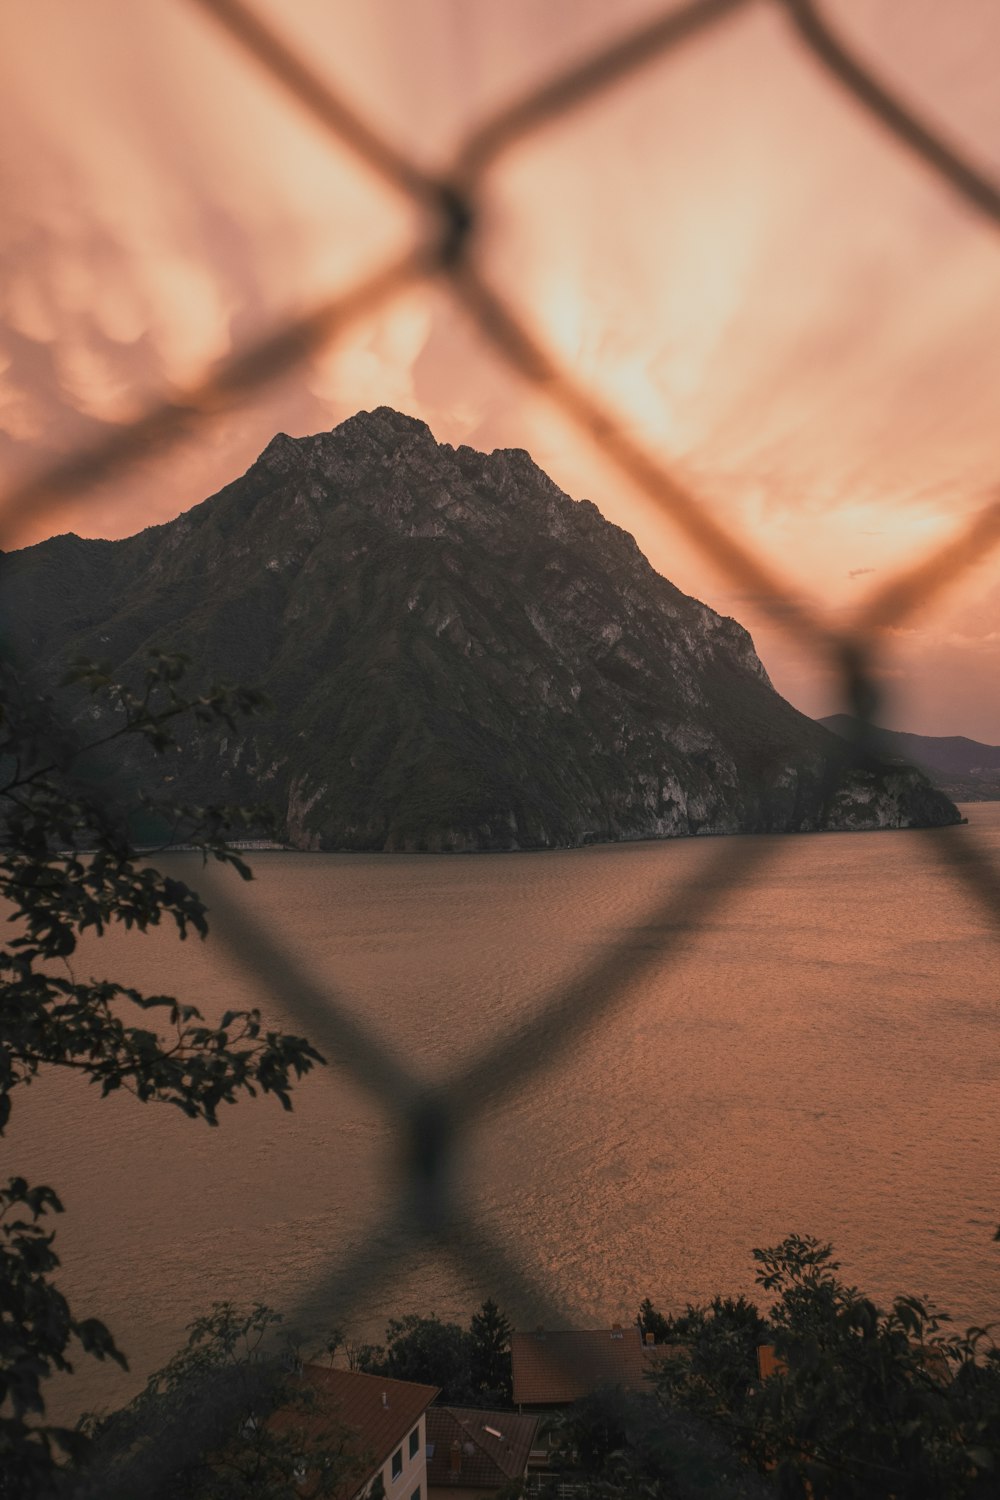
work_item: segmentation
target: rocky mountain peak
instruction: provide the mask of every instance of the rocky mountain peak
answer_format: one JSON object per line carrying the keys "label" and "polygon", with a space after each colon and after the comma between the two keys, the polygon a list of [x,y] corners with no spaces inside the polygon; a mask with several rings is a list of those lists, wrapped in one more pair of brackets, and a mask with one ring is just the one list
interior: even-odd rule
{"label": "rocky mountain peak", "polygon": [[117,543],[46,544],[0,559],[0,622],[54,683],[75,653],[110,661],[124,676],[140,678],[149,645],[188,653],[207,677],[258,685],[275,704],[275,716],[216,743],[192,739],[172,772],[171,792],[190,801],[268,802],[291,841],[309,847],[360,849],[499,849],[703,833],[887,826],[956,820],[953,806],[905,767],[858,766],[847,746],[775,694],[747,632],[656,574],[631,537],[588,502],[573,501],[520,449],[478,450],[437,443],[424,422],[381,406],[314,436],[276,435],[244,476],[175,521]]}
{"label": "rocky mountain peak", "polygon": [[428,454],[438,447],[427,423],[382,405],[371,411],[361,410],[328,432],[312,440],[319,454],[324,457],[332,454],[362,462],[370,462],[374,459],[399,460],[408,454],[421,450]]}
{"label": "rocky mountain peak", "polygon": [[286,474],[291,472],[301,464],[303,456],[302,447],[302,440],[295,439],[283,432],[278,432],[270,441],[257,459],[254,467],[259,466],[275,474]]}
{"label": "rocky mountain peak", "polygon": [[333,431],[347,437],[353,437],[359,433],[373,436],[373,440],[386,439],[393,435],[399,439],[421,439],[431,443],[435,441],[430,428],[426,422],[387,406],[383,405],[370,410],[361,410],[338,425]]}

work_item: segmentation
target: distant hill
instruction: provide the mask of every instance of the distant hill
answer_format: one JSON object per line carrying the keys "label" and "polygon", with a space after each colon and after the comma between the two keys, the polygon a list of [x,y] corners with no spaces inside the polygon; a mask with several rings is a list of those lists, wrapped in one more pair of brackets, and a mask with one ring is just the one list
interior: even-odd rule
{"label": "distant hill", "polygon": [[[61,536],[0,559],[0,629],[49,684],[78,652],[110,663],[115,672],[138,679],[151,646],[188,653],[211,678],[263,687],[276,712],[222,738],[194,735],[166,767],[117,766],[122,786],[154,773],[179,799],[269,803],[289,841],[303,848],[362,850],[465,850],[557,847],[594,841],[716,833],[920,826],[958,821],[955,807],[914,770],[866,761],[775,693],[745,628],[684,594],[651,567],[630,535],[605,520],[591,502],[570,500],[521,450],[478,451],[436,443],[426,424],[384,408],[356,415],[330,432],[298,439],[278,434],[244,476],[176,520],[115,543]],[[77,709],[91,736],[101,728],[90,700]]]}
{"label": "distant hill", "polygon": [[[963,736],[925,736],[904,732],[879,729],[879,741],[884,758],[908,761],[923,770],[931,782],[955,801],[1000,800],[1000,747],[981,743]],[[819,723],[848,740],[854,738],[859,722],[850,715],[838,714],[818,719]]]}

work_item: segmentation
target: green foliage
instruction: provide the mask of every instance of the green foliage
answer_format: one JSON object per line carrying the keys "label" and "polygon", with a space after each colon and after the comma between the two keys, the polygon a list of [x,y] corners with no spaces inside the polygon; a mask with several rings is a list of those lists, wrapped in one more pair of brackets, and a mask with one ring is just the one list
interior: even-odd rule
{"label": "green foliage", "polygon": [[471,1346],[470,1369],[471,1384],[477,1398],[476,1404],[484,1406],[507,1406],[512,1400],[512,1383],[510,1345],[512,1329],[510,1322],[493,1299],[487,1299],[471,1318],[470,1327]]}
{"label": "green foliage", "polygon": [[851,1496],[863,1500],[956,1500],[960,1497],[996,1495],[1000,1478],[1000,1352],[987,1329],[970,1329],[963,1335],[943,1332],[948,1317],[913,1297],[897,1297],[887,1311],[837,1278],[831,1246],[793,1235],[771,1250],[755,1251],[761,1286],[779,1295],[771,1312],[777,1354],[786,1368],[763,1383],[752,1408],[756,1455],[776,1465],[780,1492],[790,1496],[807,1494],[806,1481],[817,1500]]}
{"label": "green foliage", "polygon": [[770,1491],[710,1425],[675,1404],[662,1402],[653,1395],[604,1387],[575,1403],[571,1408],[554,1416],[546,1426],[552,1447],[553,1470],[548,1488],[543,1484],[542,1500],[557,1499],[560,1483],[582,1483],[590,1500],[763,1500]]}
{"label": "green foliage", "polygon": [[654,1343],[665,1343],[671,1341],[671,1333],[674,1321],[658,1312],[654,1307],[649,1296],[640,1305],[637,1321],[641,1335],[645,1341],[647,1335],[652,1333]]}
{"label": "green foliage", "polygon": [[717,1296],[705,1307],[688,1306],[683,1316],[665,1319],[643,1304],[643,1314],[664,1344],[681,1346],[680,1352],[663,1361],[660,1379],[664,1390],[676,1389],[686,1408],[710,1417],[723,1412],[740,1412],[757,1377],[757,1348],[768,1336],[768,1326],[753,1303],[742,1296],[735,1298]]}
{"label": "green foliage", "polygon": [[838,1278],[831,1246],[808,1237],[791,1236],[774,1248],[754,1251],[761,1287],[777,1295],[768,1315],[778,1372],[746,1389],[735,1381],[731,1342],[714,1338],[718,1317],[692,1309],[685,1318],[691,1351],[686,1359],[665,1361],[657,1382],[663,1400],[710,1418],[717,1431],[726,1435],[734,1451],[772,1475],[778,1494],[790,1500],[976,1500],[1000,1491],[1000,1351],[987,1329],[974,1328],[958,1335],[947,1331],[948,1318],[915,1297],[898,1296],[887,1311]]}
{"label": "green foliage", "polygon": [[638,1411],[634,1397],[620,1387],[609,1386],[582,1397],[546,1424],[554,1461],[560,1467],[577,1468],[590,1478],[603,1474],[611,1455],[623,1452],[630,1443]]}
{"label": "green foliage", "polygon": [[94,1319],[76,1320],[65,1299],[48,1278],[59,1262],[52,1248],[53,1235],[38,1223],[48,1212],[62,1213],[62,1205],[50,1187],[30,1187],[23,1178],[12,1178],[6,1188],[0,1188],[0,1495],[43,1494],[51,1479],[57,1450],[78,1455],[84,1446],[80,1435],[64,1427],[29,1425],[28,1419],[44,1412],[40,1382],[54,1372],[73,1369],[66,1352],[72,1342],[99,1358],[111,1357],[124,1367],[125,1362],[104,1325]]}
{"label": "green foliage", "polygon": [[[288,1110],[292,1084],[323,1059],[304,1039],[264,1030],[257,1011],[229,1012],[214,1024],[168,995],[147,996],[108,979],[83,979],[70,967],[80,936],[116,925],[142,930],[172,922],[180,938],[208,933],[205,905],[187,883],[158,872],[133,847],[126,812],[101,795],[104,753],[113,742],[138,739],[156,756],[169,752],[175,723],[230,726],[262,705],[257,693],[216,687],[192,697],[181,691],[186,659],[154,652],[139,691],[120,684],[93,663],[78,662],[64,684],[94,708],[88,719],[112,724],[94,740],[82,745],[56,718],[53,702],[27,688],[9,667],[0,667],[0,885],[11,934],[0,954],[0,1133],[8,1126],[16,1094],[46,1066],[75,1070],[98,1085],[102,1095],[124,1088],[141,1100],[168,1103],[214,1126],[220,1106],[259,1092],[272,1093]],[[81,1443],[62,1430],[28,1420],[43,1413],[42,1381],[55,1369],[71,1370],[70,1349],[124,1361],[107,1330],[94,1320],[76,1320],[48,1278],[59,1262],[37,1219],[61,1207],[54,1192],[13,1177],[2,1195],[2,1281],[0,1285],[0,1458],[4,1496],[40,1496],[54,1480],[57,1450],[77,1452]],[[215,807],[180,807],[169,810],[170,834],[250,878],[250,871],[225,842],[245,814]]]}
{"label": "green foliage", "polygon": [[445,1400],[455,1403],[465,1401],[469,1395],[470,1341],[468,1333],[456,1324],[410,1314],[398,1319],[394,1318],[388,1322],[386,1356],[380,1372],[401,1380],[417,1381],[440,1386]]}
{"label": "green foliage", "polygon": [[208,1315],[190,1324],[187,1344],[126,1408],[103,1420],[90,1422],[94,1441],[72,1487],[75,1500],[200,1500],[285,1500],[306,1480],[315,1499],[335,1494],[352,1479],[359,1483],[366,1472],[365,1456],[356,1451],[352,1434],[321,1408],[314,1390],[297,1370],[293,1351],[276,1355],[272,1336],[282,1317],[260,1303],[244,1311],[229,1303],[216,1303]]}
{"label": "green foliage", "polygon": [[442,1403],[488,1408],[511,1403],[510,1322],[491,1298],[473,1315],[468,1331],[455,1324],[413,1314],[388,1320],[385,1346],[364,1346],[353,1355],[356,1367],[366,1372],[440,1387]]}

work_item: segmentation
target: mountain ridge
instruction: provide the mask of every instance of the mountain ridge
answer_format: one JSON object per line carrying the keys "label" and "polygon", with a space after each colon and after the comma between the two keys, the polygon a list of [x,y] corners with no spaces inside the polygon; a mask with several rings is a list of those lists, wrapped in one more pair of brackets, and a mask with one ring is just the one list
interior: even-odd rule
{"label": "mountain ridge", "polygon": [[[309,849],[455,850],[558,847],[597,840],[730,832],[909,826],[957,821],[954,807],[910,769],[857,762],[848,746],[776,695],[744,627],[684,594],[654,570],[629,534],[605,519],[589,500],[573,501],[519,448],[479,452],[436,442],[426,424],[385,407],[351,417],[331,431],[301,438],[276,433],[245,474],[179,517],[115,543],[64,536],[0,559],[0,624],[48,683],[74,653],[109,659],[115,671],[136,677],[150,647],[188,651],[212,676],[261,685],[275,703],[275,715],[217,743],[193,735],[170,767],[168,789],[191,800],[268,801],[290,843]],[[130,761],[121,766],[126,781],[153,771]]]}
{"label": "mountain ridge", "polygon": [[[916,765],[937,788],[956,801],[1000,800],[1000,748],[959,735],[933,736],[876,728],[875,733],[886,759],[897,758]],[[847,740],[855,738],[860,728],[860,721],[848,714],[835,714],[821,718],[816,721]]]}

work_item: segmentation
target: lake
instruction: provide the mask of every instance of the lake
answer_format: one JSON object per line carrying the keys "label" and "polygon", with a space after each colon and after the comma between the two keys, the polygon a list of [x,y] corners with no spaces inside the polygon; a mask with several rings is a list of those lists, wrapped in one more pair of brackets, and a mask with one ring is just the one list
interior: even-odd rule
{"label": "lake", "polygon": [[[645,1295],[665,1311],[721,1293],[754,1292],[751,1250],[794,1231],[833,1240],[847,1278],[881,1299],[900,1291],[930,1296],[964,1323],[1000,1317],[1000,1166],[1000,1027],[996,927],[943,861],[941,841],[917,832],[677,840],[537,854],[462,856],[254,855],[255,882],[239,891],[255,927],[272,930],[318,986],[337,986],[346,1009],[411,1076],[446,1081],[509,1035],[520,1036],[565,976],[584,973],[614,941],[642,965],[587,1027],[562,1017],[528,1045],[502,1090],[487,1091],[457,1167],[458,1251],[442,1259],[413,1238],[401,1261],[382,1267],[380,1224],[405,1208],[395,1131],[380,1098],[338,1065],[338,1050],[297,1089],[291,1116],[269,1098],[227,1109],[217,1130],[123,1095],[103,1101],[77,1077],[46,1076],[16,1096],[4,1167],[57,1187],[68,1212],[57,1222],[62,1284],[77,1314],[103,1316],[132,1360],[130,1376],[80,1358],[78,1376],[55,1387],[52,1409],[62,1415],[121,1401],[182,1342],[184,1325],[217,1298],[307,1309],[317,1328],[337,1324],[359,1338],[380,1335],[388,1315],[413,1311],[463,1319],[492,1292],[523,1327],[559,1312],[581,1328],[631,1320]],[[248,955],[217,940],[179,942],[167,932],[89,940],[74,968],[196,1002],[209,1014],[255,1003],[280,1022],[284,1005],[248,971]],[[648,916],[665,892],[680,900],[730,865],[735,884],[677,945],[677,924]],[[967,805],[970,826],[946,831],[941,840],[980,840],[1000,863],[1000,803]],[[313,993],[296,1008],[287,1029],[322,1035],[326,1002]],[[352,1259],[365,1286],[330,1299],[329,1270]],[[170,868],[197,883],[197,857],[176,855]]]}

